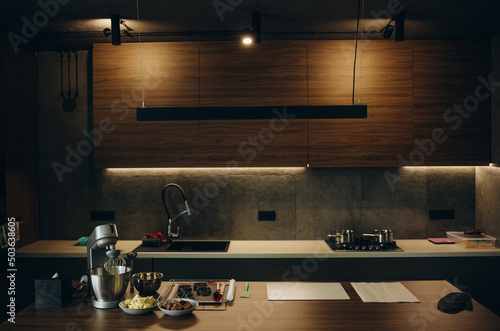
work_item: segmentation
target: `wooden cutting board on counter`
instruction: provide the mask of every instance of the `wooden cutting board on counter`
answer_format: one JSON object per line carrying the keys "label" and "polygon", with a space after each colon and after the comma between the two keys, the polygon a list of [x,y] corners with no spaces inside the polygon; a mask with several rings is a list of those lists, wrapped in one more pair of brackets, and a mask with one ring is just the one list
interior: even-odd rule
{"label": "wooden cutting board on counter", "polygon": [[291,300],[350,300],[350,298],[345,290],[340,283],[320,283],[316,282],[312,283],[302,282],[273,282],[271,283],[266,283],[267,287],[267,294],[268,300],[274,301]]}

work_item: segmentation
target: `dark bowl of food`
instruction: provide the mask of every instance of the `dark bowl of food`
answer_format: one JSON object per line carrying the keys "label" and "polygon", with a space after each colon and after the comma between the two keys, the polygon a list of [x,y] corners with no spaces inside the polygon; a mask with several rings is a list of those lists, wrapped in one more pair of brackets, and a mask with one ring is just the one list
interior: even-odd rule
{"label": "dark bowl of food", "polygon": [[141,272],[133,275],[132,277],[134,286],[140,294],[147,295],[151,295],[155,293],[160,287],[162,282],[163,274],[158,272]]}
{"label": "dark bowl of food", "polygon": [[170,316],[183,316],[187,315],[191,313],[198,307],[199,303],[192,299],[182,298],[184,299],[176,298],[169,299],[158,303],[158,308],[166,314]]}

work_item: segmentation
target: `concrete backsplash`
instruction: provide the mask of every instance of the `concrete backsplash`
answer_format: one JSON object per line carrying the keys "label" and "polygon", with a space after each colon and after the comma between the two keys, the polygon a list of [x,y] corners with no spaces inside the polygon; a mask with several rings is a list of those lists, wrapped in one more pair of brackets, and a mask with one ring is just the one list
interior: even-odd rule
{"label": "concrete backsplash", "polygon": [[[321,239],[336,229],[353,229],[358,233],[369,233],[378,228],[388,228],[394,230],[396,238],[425,238],[429,236],[444,236],[446,230],[464,230],[474,227],[475,201],[475,168],[448,168],[416,168],[406,169],[403,178],[392,193],[385,179],[386,171],[397,173],[397,169],[366,168],[328,169],[277,168],[251,169],[140,169],[130,170],[112,169],[100,171],[87,170],[85,174],[68,174],[60,184],[55,175],[41,177],[40,188],[40,239],[76,239],[89,234],[99,222],[90,221],[90,210],[111,210],[116,212],[116,222],[122,239],[139,239],[147,232],[165,231],[165,214],[161,201],[161,192],[164,185],[170,182],[179,183],[184,189],[194,215],[188,218],[181,216],[174,228],[179,226],[182,239]],[[172,217],[183,210],[181,194],[175,189],[168,189],[167,194],[167,205]],[[455,209],[455,220],[428,220],[428,209]],[[258,210],[265,211],[276,210],[276,221],[258,221]]]}
{"label": "concrete backsplash", "polygon": [[[39,135],[40,212],[39,217],[40,239],[74,239],[89,235],[94,227],[102,222],[90,221],[90,210],[114,210],[120,239],[140,239],[146,232],[166,231],[165,215],[161,201],[161,192],[164,185],[173,182],[182,185],[195,215],[188,218],[179,217],[180,239],[322,239],[336,229],[354,229],[358,234],[370,232],[378,228],[393,229],[396,238],[421,238],[443,236],[447,230],[463,230],[475,227],[475,209],[476,169],[472,167],[351,168],[307,169],[303,168],[163,169],[92,169],[92,154],[75,161],[69,169],[55,171],[56,162],[65,164],[70,150],[86,139],[84,130],[90,129],[91,112],[87,57],[89,52],[79,52],[79,95],[74,112],[64,112],[59,94],[59,55],[52,52],[38,54],[39,68]],[[428,209],[455,210],[455,220],[429,220]],[[173,188],[167,192],[169,210],[172,215],[180,212],[179,206],[182,201],[179,193]],[[257,221],[258,210],[276,211],[276,221]]]}

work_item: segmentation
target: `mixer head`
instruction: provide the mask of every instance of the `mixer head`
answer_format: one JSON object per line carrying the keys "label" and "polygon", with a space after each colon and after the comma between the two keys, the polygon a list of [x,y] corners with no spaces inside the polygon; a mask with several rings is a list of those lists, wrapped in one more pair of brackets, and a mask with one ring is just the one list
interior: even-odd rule
{"label": "mixer head", "polygon": [[99,248],[104,248],[104,247],[114,245],[118,239],[118,234],[117,229],[115,224],[109,223],[110,224],[105,224],[97,226],[93,231],[87,242],[87,246],[92,249]]}
{"label": "mixer head", "polygon": [[110,259],[116,260],[119,256],[120,251],[115,249],[115,245],[118,239],[118,232],[115,224],[110,223],[97,226],[93,231],[87,242],[87,259],[88,269],[103,267],[107,260]]}

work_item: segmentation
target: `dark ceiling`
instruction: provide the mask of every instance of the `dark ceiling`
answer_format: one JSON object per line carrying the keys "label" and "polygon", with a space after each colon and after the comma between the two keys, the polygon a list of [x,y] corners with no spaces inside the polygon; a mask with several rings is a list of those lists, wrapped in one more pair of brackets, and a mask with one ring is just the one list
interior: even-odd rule
{"label": "dark ceiling", "polygon": [[[130,29],[130,36],[122,35],[122,42],[138,42],[139,27],[142,41],[236,40],[243,29],[251,27],[251,13],[259,10],[262,14],[262,40],[341,39],[355,39],[358,0],[171,0],[139,0],[140,26],[137,19],[136,0],[3,0],[1,19],[3,35],[34,50],[55,50],[90,49],[92,44],[111,42],[111,36],[104,37],[103,28],[110,28],[110,14],[118,14]],[[500,24],[496,23],[500,10],[500,0],[466,0],[364,0],[360,29],[365,32],[380,31],[388,22],[392,9],[402,5],[405,10],[405,39],[410,40],[448,40],[487,39],[500,34]],[[381,39],[381,33],[363,33],[362,38]],[[35,31],[27,28],[34,23]],[[51,4],[43,8],[42,3]]]}

